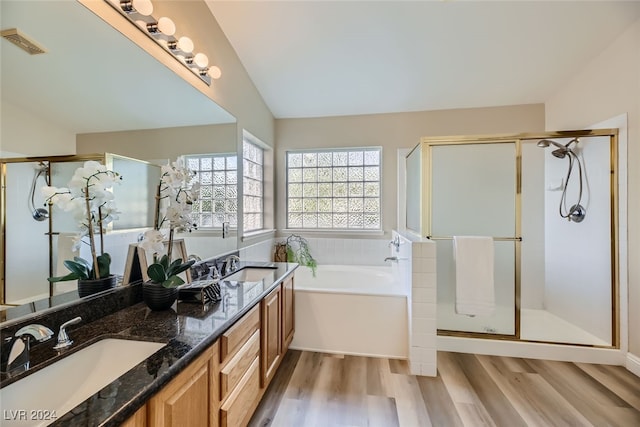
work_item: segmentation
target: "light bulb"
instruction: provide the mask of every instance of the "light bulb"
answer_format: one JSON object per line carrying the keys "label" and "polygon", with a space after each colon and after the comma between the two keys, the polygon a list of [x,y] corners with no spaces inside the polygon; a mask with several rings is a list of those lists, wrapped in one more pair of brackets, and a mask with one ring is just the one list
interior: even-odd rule
{"label": "light bulb", "polygon": [[159,31],[168,36],[172,36],[175,33],[176,29],[174,22],[169,18],[165,17],[161,17],[158,21],[157,26]]}
{"label": "light bulb", "polygon": [[213,67],[210,67],[207,73],[212,79],[218,79],[220,78],[222,73],[220,68],[216,66],[211,66]]}
{"label": "light bulb", "polygon": [[153,11],[153,5],[150,0],[133,0],[132,3],[134,9],[140,14],[146,16],[150,16]]}
{"label": "light bulb", "polygon": [[184,37],[180,37],[177,43],[177,47],[183,52],[186,53],[190,53],[193,51],[194,45],[192,41],[189,37],[183,36]]}
{"label": "light bulb", "polygon": [[205,54],[201,53],[197,53],[194,58],[194,62],[198,67],[203,68],[207,66],[209,61],[208,62],[208,58]]}

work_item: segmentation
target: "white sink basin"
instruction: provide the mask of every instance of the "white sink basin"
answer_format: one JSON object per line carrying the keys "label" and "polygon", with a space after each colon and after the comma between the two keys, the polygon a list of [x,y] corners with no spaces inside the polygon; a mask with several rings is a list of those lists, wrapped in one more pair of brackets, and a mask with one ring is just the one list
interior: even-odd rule
{"label": "white sink basin", "polygon": [[245,268],[225,278],[224,280],[235,281],[251,282],[255,282],[260,281],[269,276],[275,279],[274,275],[275,271],[272,269],[250,268]]}
{"label": "white sink basin", "polygon": [[118,339],[105,339],[95,343],[0,390],[0,403],[3,426],[46,426],[56,420],[45,415],[52,414],[59,418],[164,346],[166,344]]}

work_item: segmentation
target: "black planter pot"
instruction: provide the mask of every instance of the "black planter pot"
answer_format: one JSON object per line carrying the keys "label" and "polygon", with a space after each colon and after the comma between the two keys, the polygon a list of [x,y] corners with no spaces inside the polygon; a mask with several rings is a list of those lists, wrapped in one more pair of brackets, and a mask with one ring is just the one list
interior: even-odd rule
{"label": "black planter pot", "polygon": [[178,296],[178,288],[166,288],[159,284],[151,282],[145,282],[143,285],[143,300],[151,310],[160,311],[169,309],[175,302]]}
{"label": "black planter pot", "polygon": [[84,297],[116,287],[117,279],[115,275],[110,275],[104,278],[96,279],[82,280],[78,280],[78,293],[80,297]]}

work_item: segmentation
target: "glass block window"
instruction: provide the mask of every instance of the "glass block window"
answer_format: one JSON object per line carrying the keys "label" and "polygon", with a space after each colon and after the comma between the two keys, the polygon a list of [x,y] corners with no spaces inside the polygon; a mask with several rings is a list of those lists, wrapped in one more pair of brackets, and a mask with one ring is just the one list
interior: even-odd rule
{"label": "glass block window", "polygon": [[260,147],[246,140],[243,141],[243,227],[245,232],[260,230],[264,228],[263,221],[263,160],[264,156],[263,151]]}
{"label": "glass block window", "polygon": [[381,176],[381,148],[360,148],[356,149],[305,151],[287,151],[287,228],[314,229],[350,229],[381,230],[381,204],[380,200]]}
{"label": "glass block window", "polygon": [[230,227],[237,228],[237,209],[238,205],[237,190],[237,155],[233,153],[221,154],[193,155],[185,156],[187,167],[197,172],[196,178],[201,184],[199,198],[192,204],[192,217],[200,229],[205,229],[209,228],[216,229],[222,228],[222,222],[228,222]]}

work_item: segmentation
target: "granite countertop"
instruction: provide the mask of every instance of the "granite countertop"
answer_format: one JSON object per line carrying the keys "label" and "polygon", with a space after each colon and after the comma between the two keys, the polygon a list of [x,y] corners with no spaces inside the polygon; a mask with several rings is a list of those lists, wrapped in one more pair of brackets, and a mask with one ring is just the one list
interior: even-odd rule
{"label": "granite countertop", "polygon": [[[78,426],[117,426],[136,412],[142,405],[213,343],[224,332],[255,305],[296,268],[298,264],[286,263],[270,263],[274,268],[269,269],[266,277],[261,282],[237,282],[221,280],[221,294],[229,293],[223,306],[222,302],[203,307],[200,303],[177,302],[173,309],[156,312],[150,310],[143,302],[135,304],[87,324],[79,324],[77,328],[70,330],[69,334],[74,341],[73,346],[59,354],[49,345],[39,345],[31,351],[31,373],[36,371],[63,357],[105,338],[129,339],[167,343],[161,349],[66,414],[61,416],[51,425]],[[242,262],[239,268],[260,265]],[[14,381],[5,379],[3,387]]]}

